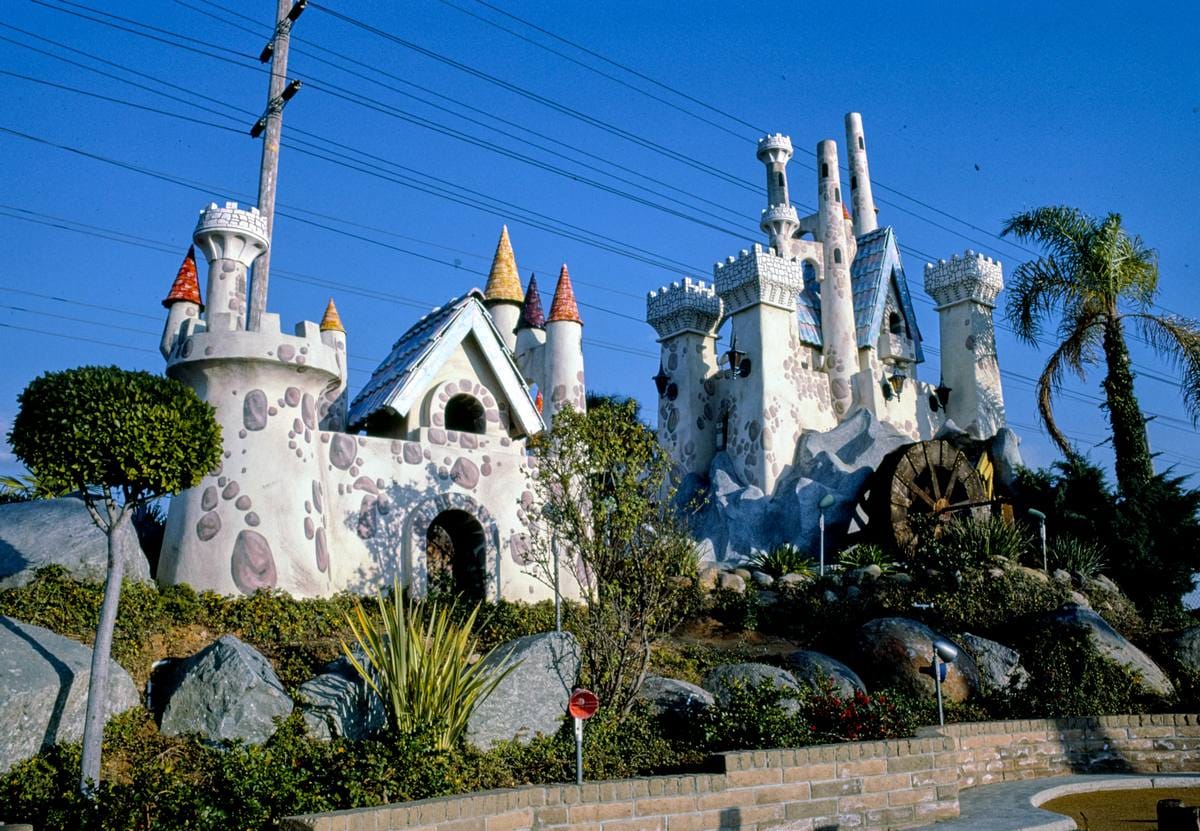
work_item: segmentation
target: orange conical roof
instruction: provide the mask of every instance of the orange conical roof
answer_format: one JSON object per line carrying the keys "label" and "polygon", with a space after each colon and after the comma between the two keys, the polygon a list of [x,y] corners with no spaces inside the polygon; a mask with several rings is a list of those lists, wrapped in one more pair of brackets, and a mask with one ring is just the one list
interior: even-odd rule
{"label": "orange conical roof", "polygon": [[550,312],[547,322],[568,321],[582,324],[567,267],[564,262],[561,269]]}
{"label": "orange conical roof", "polygon": [[524,297],[514,256],[506,224],[502,229],[484,293],[486,301],[507,301],[522,303]]}
{"label": "orange conical roof", "polygon": [[844,219],[849,220],[852,218],[844,202],[842,205],[843,209],[843,215]]}
{"label": "orange conical roof", "polygon": [[169,293],[162,302],[163,306],[168,308],[177,302],[189,302],[203,308],[199,287],[197,269],[194,251],[194,246],[189,246],[188,252],[180,266],[176,277]]}
{"label": "orange conical roof", "polygon": [[345,333],[345,330],[336,307],[332,298],[330,298],[320,325],[320,331],[336,331]]}

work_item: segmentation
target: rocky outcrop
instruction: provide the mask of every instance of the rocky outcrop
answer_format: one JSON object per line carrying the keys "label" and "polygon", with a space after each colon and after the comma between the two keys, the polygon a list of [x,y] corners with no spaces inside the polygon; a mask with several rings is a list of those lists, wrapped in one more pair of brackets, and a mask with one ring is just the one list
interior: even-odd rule
{"label": "rocky outcrop", "polygon": [[[21,586],[29,582],[37,569],[53,565],[61,566],[76,578],[103,582],[107,573],[107,536],[93,521],[81,499],[73,498],[59,498],[0,505],[0,589]],[[138,543],[135,529],[129,524],[120,543],[125,557],[125,579],[143,581],[150,580],[149,564]]]}
{"label": "rocky outcrop", "polygon": [[296,698],[309,733],[316,739],[325,740],[340,737],[358,741],[378,733],[387,725],[387,713],[379,697],[366,683],[347,659],[343,657],[327,665],[322,673],[299,686]]}
{"label": "rocky outcrop", "polygon": [[975,660],[984,688],[994,690],[1003,690],[1009,687],[1022,688],[1029,682],[1029,675],[1020,662],[1020,655],[1018,651],[995,641],[964,632],[958,639]]}
{"label": "rocky outcrop", "polygon": [[1182,669],[1189,670],[1193,672],[1200,672],[1200,626],[1194,626],[1174,634],[1167,642],[1170,655]]}
{"label": "rocky outcrop", "polygon": [[[935,684],[932,672],[933,656],[933,641],[940,638],[953,641],[922,623],[906,618],[892,617],[870,620],[859,629],[857,640],[859,661],[855,664],[861,668],[870,689],[875,690],[891,687],[920,695],[935,695]],[[958,657],[947,667],[945,680],[942,685],[943,696],[949,701],[964,702],[982,689],[979,673],[971,654],[960,646]]]}
{"label": "rocky outcrop", "polygon": [[731,703],[736,690],[755,688],[763,684],[769,684],[782,691],[785,695],[781,702],[787,711],[794,712],[799,710],[799,700],[800,688],[794,676],[786,670],[774,666],[758,663],[725,664],[714,668],[704,677],[702,687],[712,694],[718,706],[725,707]]}
{"label": "rocky outcrop", "polygon": [[1074,604],[1068,604],[1042,618],[1044,625],[1049,628],[1072,629],[1086,633],[1100,654],[1136,673],[1148,691],[1159,696],[1171,695],[1174,691],[1172,683],[1160,667],[1146,654],[1123,637],[1097,613],[1090,609]]}
{"label": "rocky outcrop", "polygon": [[839,697],[846,698],[853,696],[857,692],[866,692],[866,687],[858,674],[845,664],[827,655],[815,651],[803,650],[788,654],[787,659],[793,675],[799,682],[808,684],[817,689],[827,679],[832,682],[834,691]]}
{"label": "rocky outcrop", "polygon": [[551,735],[557,732],[566,716],[569,699],[578,677],[580,666],[578,643],[570,633],[559,632],[530,635],[501,645],[486,659],[485,667],[499,669],[514,667],[492,694],[475,709],[468,722],[467,738],[474,746],[485,750],[497,742],[516,739],[526,743],[537,735]]}
{"label": "rocky outcrop", "polygon": [[685,719],[701,714],[714,705],[715,700],[712,694],[703,688],[685,681],[658,676],[647,675],[638,696],[641,700],[645,701],[652,712],[659,716],[681,719]]}
{"label": "rocky outcrop", "polygon": [[276,731],[276,720],[291,714],[293,704],[274,670],[263,655],[234,636],[226,634],[193,656],[176,662],[160,673],[152,689],[151,702],[162,733],[173,736],[195,734],[210,745],[238,739],[251,744],[262,744]]}
{"label": "rocky outcrop", "polygon": [[[0,713],[5,727],[0,733],[0,773],[4,773],[16,763],[60,742],[73,742],[82,739],[93,651],[85,645],[47,630],[6,617],[0,617]],[[105,707],[106,718],[139,705],[138,692],[128,672],[111,661]]]}

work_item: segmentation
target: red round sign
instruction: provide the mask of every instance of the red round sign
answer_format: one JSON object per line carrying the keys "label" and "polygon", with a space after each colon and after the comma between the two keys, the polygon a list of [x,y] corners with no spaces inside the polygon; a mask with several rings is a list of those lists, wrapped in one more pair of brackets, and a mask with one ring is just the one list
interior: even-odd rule
{"label": "red round sign", "polygon": [[585,720],[594,715],[599,706],[598,697],[590,691],[579,687],[572,694],[569,701],[568,711],[572,717]]}

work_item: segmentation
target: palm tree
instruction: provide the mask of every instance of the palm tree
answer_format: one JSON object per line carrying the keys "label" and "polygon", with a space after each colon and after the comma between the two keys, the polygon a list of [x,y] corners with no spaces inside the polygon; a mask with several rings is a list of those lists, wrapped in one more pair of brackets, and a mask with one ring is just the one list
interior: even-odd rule
{"label": "palm tree", "polygon": [[1037,386],[1039,412],[1050,435],[1068,459],[1080,457],[1054,421],[1051,401],[1062,385],[1067,370],[1085,379],[1087,367],[1098,364],[1102,350],[1106,371],[1103,385],[1115,456],[1115,474],[1120,494],[1130,497],[1154,475],[1144,418],[1136,397],[1125,331],[1127,320],[1151,347],[1180,371],[1183,401],[1194,423],[1200,414],[1200,324],[1176,315],[1161,316],[1150,313],[1159,279],[1156,251],[1147,247],[1139,236],[1128,234],[1118,213],[1100,219],[1063,205],[1017,213],[1006,222],[1001,233],[1040,244],[1048,253],[1015,269],[1006,313],[1020,339],[1036,347],[1044,318],[1059,313],[1058,342],[1040,377]]}

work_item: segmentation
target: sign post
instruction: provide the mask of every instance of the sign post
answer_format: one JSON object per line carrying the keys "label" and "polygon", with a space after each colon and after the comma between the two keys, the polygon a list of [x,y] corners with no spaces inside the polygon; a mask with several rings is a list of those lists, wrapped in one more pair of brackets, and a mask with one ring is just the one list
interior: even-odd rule
{"label": "sign post", "polygon": [[590,691],[582,688],[575,688],[569,700],[568,711],[574,720],[574,729],[576,744],[576,760],[577,784],[583,784],[583,722],[595,714],[599,706],[599,701],[596,695]]}

